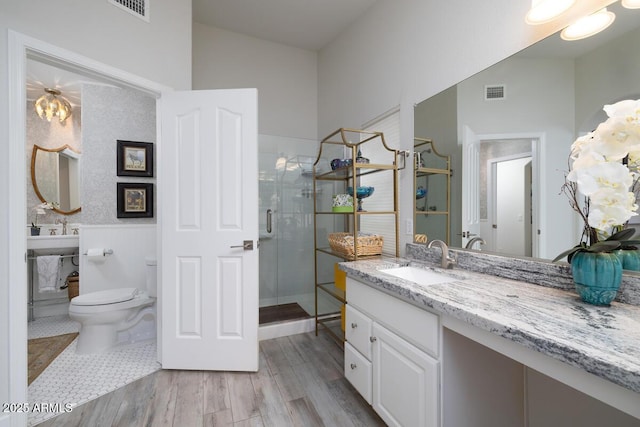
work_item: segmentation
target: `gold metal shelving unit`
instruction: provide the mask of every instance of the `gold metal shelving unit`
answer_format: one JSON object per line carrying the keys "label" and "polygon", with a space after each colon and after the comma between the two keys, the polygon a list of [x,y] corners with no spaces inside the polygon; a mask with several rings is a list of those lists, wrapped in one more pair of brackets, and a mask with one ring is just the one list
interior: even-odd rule
{"label": "gold metal shelving unit", "polygon": [[[395,238],[395,245],[382,251],[384,255],[395,256],[399,255],[398,230],[398,169],[398,161],[405,158],[398,151],[388,147],[381,132],[376,132],[345,128],[340,128],[323,139],[320,143],[318,155],[313,168],[314,214],[315,280],[315,308],[316,336],[320,330],[325,331],[341,345],[344,341],[344,324],[341,322],[346,301],[346,291],[336,286],[334,269],[336,263],[344,261],[354,261],[372,257],[358,255],[358,233],[372,230],[362,230],[362,224],[366,219],[376,217],[386,217],[387,222],[393,224],[391,233]],[[375,204],[379,207],[370,211],[358,211],[354,193],[354,210],[349,212],[332,212],[332,195],[347,193],[347,187],[353,188],[355,194],[357,187],[366,183],[367,177],[373,174],[384,174],[381,178],[392,184],[389,198],[389,192],[373,193],[372,198],[378,196],[392,199]],[[329,245],[328,235],[337,232],[347,232],[353,234],[355,256],[349,256],[333,250]],[[332,169],[330,165],[333,159],[347,160],[351,158],[351,164]],[[368,152],[376,152],[371,160],[359,156],[360,151],[364,155]],[[362,203],[365,208],[369,199],[364,198]]]}
{"label": "gold metal shelving unit", "polygon": [[[426,235],[429,241],[438,239],[450,244],[450,205],[451,183],[451,163],[450,156],[440,154],[436,149],[434,143],[431,139],[419,138],[415,137],[414,142],[414,173],[414,227],[416,235]],[[418,200],[417,194],[420,188],[426,190],[426,195]]]}

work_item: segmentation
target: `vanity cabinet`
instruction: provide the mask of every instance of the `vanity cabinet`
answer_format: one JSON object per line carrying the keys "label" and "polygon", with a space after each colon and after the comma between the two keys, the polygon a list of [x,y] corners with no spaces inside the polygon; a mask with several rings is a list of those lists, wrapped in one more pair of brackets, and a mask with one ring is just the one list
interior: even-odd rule
{"label": "vanity cabinet", "polygon": [[393,426],[439,426],[439,404],[440,328],[438,316],[418,308],[348,277],[347,284],[345,363],[345,376],[387,424]]}

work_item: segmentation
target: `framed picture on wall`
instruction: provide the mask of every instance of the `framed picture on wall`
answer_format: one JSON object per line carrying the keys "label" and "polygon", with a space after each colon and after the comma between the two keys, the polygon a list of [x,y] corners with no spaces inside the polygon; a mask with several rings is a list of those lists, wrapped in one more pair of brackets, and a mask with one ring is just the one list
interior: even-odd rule
{"label": "framed picture on wall", "polygon": [[117,176],[153,177],[154,164],[153,143],[117,140]]}
{"label": "framed picture on wall", "polygon": [[117,218],[146,218],[153,217],[153,183],[117,183]]}

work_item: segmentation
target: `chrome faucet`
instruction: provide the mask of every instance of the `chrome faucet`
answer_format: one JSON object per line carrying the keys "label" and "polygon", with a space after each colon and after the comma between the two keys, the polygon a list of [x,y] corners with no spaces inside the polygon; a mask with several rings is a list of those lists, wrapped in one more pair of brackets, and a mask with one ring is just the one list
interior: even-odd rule
{"label": "chrome faucet", "polygon": [[465,246],[465,249],[472,249],[474,244],[477,242],[479,242],[481,246],[487,243],[481,237],[477,236],[478,237],[473,237],[473,238],[469,240]]}
{"label": "chrome faucet", "polygon": [[432,240],[428,245],[428,249],[436,245],[440,247],[442,251],[442,268],[449,269],[453,268],[453,266],[457,264],[457,257],[455,253],[450,254],[449,249],[445,242],[441,240]]}
{"label": "chrome faucet", "polygon": [[62,235],[67,235],[67,219],[66,216],[63,220],[57,219],[56,220],[55,224],[62,224]]}

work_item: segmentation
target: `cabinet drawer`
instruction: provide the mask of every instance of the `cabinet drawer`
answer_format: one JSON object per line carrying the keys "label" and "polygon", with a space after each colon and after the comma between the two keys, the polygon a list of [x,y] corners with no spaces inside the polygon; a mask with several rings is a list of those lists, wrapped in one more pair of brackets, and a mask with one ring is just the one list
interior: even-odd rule
{"label": "cabinet drawer", "polygon": [[356,309],[347,303],[346,310],[345,339],[348,342],[367,359],[371,361],[372,346],[370,340],[372,333],[372,320],[367,316]]}
{"label": "cabinet drawer", "polygon": [[347,304],[352,305],[366,315],[372,318],[411,343],[434,357],[439,358],[439,316],[410,304],[394,296],[388,294],[348,277],[347,282]]}
{"label": "cabinet drawer", "polygon": [[351,345],[347,342],[344,349],[345,359],[345,366],[344,364],[345,377],[363,397],[369,405],[372,403],[372,363],[363,356]]}

